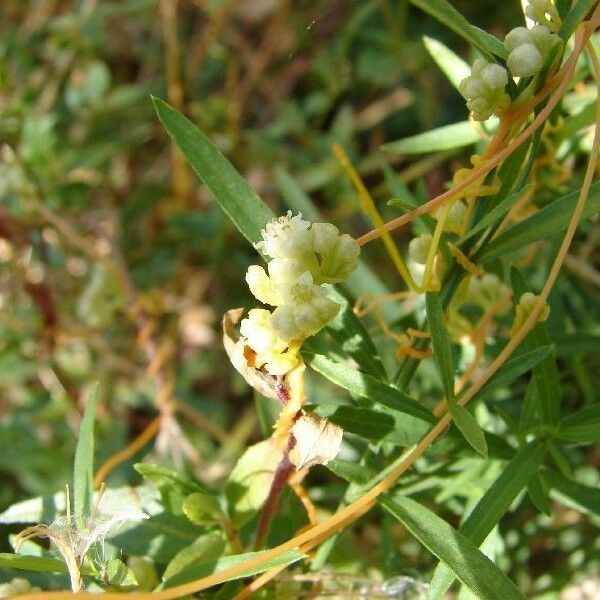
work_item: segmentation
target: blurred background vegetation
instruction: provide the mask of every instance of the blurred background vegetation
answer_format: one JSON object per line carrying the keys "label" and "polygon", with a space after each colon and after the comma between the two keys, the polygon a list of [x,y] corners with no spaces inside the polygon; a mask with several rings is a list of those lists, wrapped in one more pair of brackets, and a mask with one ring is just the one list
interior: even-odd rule
{"label": "blurred background vegetation", "polygon": [[[277,214],[294,205],[293,193],[307,192],[328,220],[355,236],[370,228],[359,212],[355,195],[330,152],[333,142],[343,144],[388,217],[399,211],[384,204],[394,196],[382,174],[383,164],[392,165],[414,198],[421,199],[442,191],[454,168],[467,161],[468,154],[460,149],[416,159],[379,153],[380,144],[466,118],[464,101],[445,79],[423,47],[422,35],[438,38],[467,60],[473,57],[463,41],[404,1],[382,0],[117,0],[3,0],[0,6],[0,366],[0,510],[23,498],[54,493],[68,482],[84,396],[93,382],[100,382],[101,397],[97,441],[97,465],[125,446],[162,411],[161,398],[174,396],[177,415],[160,431],[153,451],[157,460],[187,470],[206,483],[219,485],[247,444],[262,438],[250,390],[227,361],[220,339],[220,319],[227,308],[253,305],[242,276],[256,257],[166,138],[153,110],[149,95],[164,98],[194,121],[224,152]],[[527,503],[504,524],[504,559],[513,579],[532,591],[565,586],[574,570],[589,572],[600,569],[598,533],[572,510],[532,519],[533,507]],[[519,3],[454,1],[470,21],[500,37],[522,21]],[[431,558],[412,541],[401,544],[398,559],[387,538],[383,565],[415,574],[432,566]],[[598,371],[574,357],[566,384],[571,396],[593,398],[598,385]],[[362,557],[381,545],[380,515],[358,529]],[[600,458],[597,447],[574,460],[581,477],[594,486]],[[140,453],[110,474],[108,485],[135,484],[140,478],[130,466],[144,454]],[[378,246],[364,252],[393,289],[397,283]],[[314,480],[322,501],[336,503],[336,489],[322,469]],[[572,310],[586,323],[598,318],[598,310],[574,294]],[[458,489],[447,494],[448,520],[461,513]],[[1,551],[11,551],[7,535],[19,529],[5,528]],[[421,378],[422,393],[428,393],[426,378]],[[352,550],[342,559],[352,565]],[[598,287],[588,298],[598,301]],[[471,484],[456,478],[457,487]]]}

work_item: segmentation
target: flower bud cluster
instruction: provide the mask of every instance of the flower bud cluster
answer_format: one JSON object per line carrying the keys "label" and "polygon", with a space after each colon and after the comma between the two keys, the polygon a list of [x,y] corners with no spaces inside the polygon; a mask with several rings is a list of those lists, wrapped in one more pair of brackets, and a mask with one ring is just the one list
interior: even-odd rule
{"label": "flower bud cluster", "polygon": [[512,75],[520,77],[528,77],[533,76],[540,72],[546,58],[553,47],[560,42],[559,36],[551,32],[546,25],[537,25],[530,29],[523,27],[517,27],[513,29],[506,35],[504,44],[508,52],[507,65]]}
{"label": "flower bud cluster", "polygon": [[255,367],[264,367],[271,375],[283,375],[294,367],[298,350],[302,341],[320,330],[338,313],[340,306],[328,297],[325,285],[341,282],[349,276],[357,266],[360,249],[355,240],[347,234],[340,234],[334,225],[327,223],[310,223],[301,219],[301,214],[293,216],[289,213],[268,224],[261,233],[263,239],[255,247],[270,259],[266,269],[257,265],[250,266],[246,274],[246,280],[253,295],[261,302],[276,308],[271,312],[265,309],[253,309],[241,324],[241,333],[246,339],[246,344],[256,353]]}
{"label": "flower bud cluster", "polygon": [[552,48],[561,42],[560,37],[555,33],[560,27],[560,18],[557,10],[551,0],[530,0],[525,10],[526,15],[537,24],[530,29],[523,27],[516,27],[507,34],[504,44],[509,54],[506,62],[507,68],[479,57],[472,66],[471,75],[462,80],[459,86],[460,91],[467,100],[467,106],[470,110],[474,120],[483,121],[487,119],[493,114],[498,114],[510,106],[511,100],[505,89],[510,77],[532,77],[539,73]]}
{"label": "flower bud cluster", "polygon": [[508,71],[503,67],[495,63],[490,63],[480,58],[475,61],[472,67],[471,75],[462,80],[459,86],[460,91],[467,100],[467,106],[472,113],[473,119],[483,121],[507,108],[510,104],[511,100],[505,89],[508,82]]}

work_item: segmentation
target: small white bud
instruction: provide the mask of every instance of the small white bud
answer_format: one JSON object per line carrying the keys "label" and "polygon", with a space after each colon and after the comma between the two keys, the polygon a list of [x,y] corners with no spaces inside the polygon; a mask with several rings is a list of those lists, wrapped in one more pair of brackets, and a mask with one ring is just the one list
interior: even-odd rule
{"label": "small white bud", "polygon": [[485,120],[493,114],[502,111],[510,105],[510,97],[505,91],[505,87],[508,82],[508,74],[505,68],[495,63],[489,63],[482,59],[477,59],[472,66],[471,75],[461,81],[459,88],[462,94],[467,100],[467,106],[472,113],[473,119],[481,121]]}
{"label": "small white bud", "polygon": [[415,263],[423,265],[427,262],[428,255],[432,241],[432,236],[429,234],[423,234],[413,239],[409,242],[408,253],[409,260]]}
{"label": "small white bud", "polygon": [[532,42],[520,45],[511,51],[507,59],[507,65],[512,74],[517,77],[529,77],[535,75],[541,70],[543,63],[543,57]]}
{"label": "small white bud", "polygon": [[[515,317],[511,332],[513,333],[520,329],[529,317],[539,296],[536,295],[530,292],[522,294],[515,309]],[[550,313],[550,309],[549,304],[545,303],[537,318],[537,322],[542,322],[547,320]]]}

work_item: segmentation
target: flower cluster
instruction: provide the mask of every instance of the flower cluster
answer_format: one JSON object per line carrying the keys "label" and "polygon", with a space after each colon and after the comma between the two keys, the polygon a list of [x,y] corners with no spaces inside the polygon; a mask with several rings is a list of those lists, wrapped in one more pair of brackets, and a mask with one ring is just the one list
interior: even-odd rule
{"label": "flower cluster", "polygon": [[523,27],[517,27],[513,29],[506,35],[504,44],[508,52],[507,65],[513,76],[530,77],[539,73],[547,56],[553,47],[560,42],[559,36],[553,33],[544,25],[537,25],[530,29]]}
{"label": "flower cluster", "polygon": [[483,121],[487,119],[493,114],[499,114],[510,105],[511,99],[505,89],[510,77],[532,77],[539,73],[550,52],[561,40],[554,32],[560,27],[560,19],[556,8],[551,0],[530,0],[524,13],[537,24],[530,29],[523,27],[516,27],[506,35],[504,45],[509,54],[506,62],[507,68],[480,58],[475,61],[472,67],[471,75],[462,80],[459,86],[460,91],[467,100],[467,106],[471,112],[474,120]]}
{"label": "flower cluster", "polygon": [[310,223],[302,219],[302,214],[293,216],[289,213],[268,224],[261,233],[262,239],[255,247],[270,260],[266,269],[257,265],[250,266],[246,274],[246,280],[253,295],[261,302],[276,308],[271,312],[265,309],[253,309],[241,323],[240,332],[246,340],[246,345],[256,353],[254,363],[257,368],[263,367],[272,375],[283,375],[294,367],[298,350],[303,340],[319,331],[338,313],[340,306],[328,297],[325,285],[341,282],[349,276],[357,266],[359,247],[353,238],[346,234],[340,234],[334,225],[327,223]]}
{"label": "flower cluster", "polygon": [[506,69],[500,65],[488,62],[480,58],[475,61],[472,67],[471,75],[462,80],[459,87],[460,91],[467,100],[467,106],[472,113],[473,119],[480,121],[486,120],[493,114],[499,113],[510,105],[511,100],[505,89],[508,82],[508,74]]}

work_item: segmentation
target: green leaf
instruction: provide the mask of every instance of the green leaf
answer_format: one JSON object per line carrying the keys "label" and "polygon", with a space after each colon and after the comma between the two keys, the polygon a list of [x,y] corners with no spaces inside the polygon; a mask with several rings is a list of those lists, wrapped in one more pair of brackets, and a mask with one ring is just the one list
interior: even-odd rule
{"label": "green leaf", "polygon": [[355,483],[361,485],[365,484],[377,474],[371,469],[363,465],[347,460],[337,458],[328,462],[327,467],[334,474],[350,483]]}
{"label": "green leaf", "polygon": [[[196,563],[185,568],[169,579],[164,582],[159,588],[168,588],[210,575],[210,574],[217,573],[249,561],[260,556],[265,551],[262,551],[222,557]],[[241,573],[226,580],[227,581],[247,577],[261,573],[275,567],[288,565],[306,558],[306,555],[296,550],[291,550],[263,563],[258,567],[248,568]]]}
{"label": "green leaf", "polygon": [[[343,405],[345,406],[335,406],[332,411],[328,411],[327,418],[335,424],[341,427],[345,432],[352,433],[364,438],[372,440],[381,440],[393,430],[395,425],[395,421],[390,415],[370,409]],[[322,415],[322,409],[317,412]],[[318,408],[326,408],[327,405]]]}
{"label": "green leaf", "polygon": [[229,514],[233,524],[238,527],[247,522],[261,507],[267,498],[275,472],[283,456],[276,448],[272,439],[267,439],[248,448],[237,462],[226,483],[225,492]]}
{"label": "green leaf", "polygon": [[542,471],[541,476],[549,490],[550,496],[564,505],[585,514],[600,516],[600,489],[596,487],[591,487],[578,482],[559,473],[548,469]]}
{"label": "green leaf", "polygon": [[328,296],[342,307],[334,319],[325,328],[340,345],[342,350],[357,362],[360,368],[375,378],[387,381],[387,376],[378,352],[369,334],[360,320],[356,317],[348,300],[333,287],[329,289]]}
{"label": "green leaf", "polygon": [[507,52],[503,45],[498,39],[484,31],[470,24],[459,11],[454,8],[450,3],[445,0],[410,0],[410,2],[445,25],[464,39],[476,48],[480,50],[485,57],[490,60],[495,60],[493,55],[497,55],[501,58],[507,58]]}
{"label": "green leaf", "polygon": [[173,469],[152,463],[138,463],[134,465],[134,469],[146,479],[152,482],[159,488],[175,485],[183,491],[189,494],[196,492],[202,492],[209,493],[207,489],[201,484],[182,475]]}
{"label": "green leaf", "polygon": [[594,443],[600,440],[600,403],[587,406],[567,417],[561,422],[560,427],[556,434],[556,438],[572,443],[580,444],[585,443]]}
{"label": "green leaf", "polygon": [[439,294],[431,292],[426,292],[426,305],[427,317],[433,350],[434,355],[441,377],[445,395],[450,403],[454,400],[454,368],[450,338],[446,327],[442,305]]}
{"label": "green leaf", "polygon": [[481,391],[486,393],[492,390],[509,385],[519,377],[538,365],[542,361],[552,353],[554,349],[554,345],[549,345],[536,348],[530,351],[521,353],[507,361],[504,364],[489,381]]}
{"label": "green leaf", "polygon": [[[502,517],[506,513],[517,496],[524,489],[531,478],[535,474],[545,455],[545,446],[538,441],[533,441],[522,448],[504,468],[501,474],[487,490],[460,527],[459,531],[471,541],[477,548],[481,545]],[[454,580],[454,576],[450,569],[444,564],[439,564],[435,571],[430,586],[430,598],[439,598],[446,592]]]}
{"label": "green leaf", "polygon": [[[518,223],[500,235],[489,244],[481,256],[481,260],[486,261],[509,254],[545,237],[550,237],[566,230],[577,201],[580,192],[576,191],[565,195],[546,206],[530,217]],[[583,211],[582,220],[589,218],[600,210],[600,182],[596,181],[591,187],[590,194]]]}
{"label": "green leaf", "polygon": [[305,358],[309,366],[329,380],[359,397],[364,398],[417,418],[428,423],[435,423],[435,419],[430,412],[407,394],[345,364],[334,361],[322,355],[316,354],[307,354]]}
{"label": "green leaf", "polygon": [[531,186],[525,186],[510,194],[503,199],[487,213],[467,232],[460,238],[459,242],[461,243],[469,239],[500,220],[510,209],[516,202]]}
{"label": "green leaf", "polygon": [[409,498],[398,496],[394,497],[386,496],[379,501],[383,507],[402,523],[426,548],[453,570],[459,580],[471,590],[477,598],[489,600],[512,600],[525,598],[512,581],[491,561],[464,535],[453,528],[445,521],[423,506]]}
{"label": "green leaf", "polygon": [[68,571],[64,562],[57,559],[34,556],[13,554],[11,553],[0,553],[0,568],[7,568],[39,572],[60,573],[64,573]]}
{"label": "green leaf", "polygon": [[119,559],[114,558],[108,561],[106,565],[106,579],[109,585],[121,588],[126,588],[139,585],[132,570]]}
{"label": "green leaf", "polygon": [[584,19],[587,14],[596,3],[597,0],[577,0],[573,5],[571,9],[563,20],[561,27],[558,33],[561,38],[565,41],[567,41],[575,31],[578,24]]}
{"label": "green leaf", "polygon": [[78,520],[91,514],[94,475],[93,471],[94,453],[94,431],[95,415],[98,392],[98,387],[96,383],[88,395],[83,418],[81,422],[74,460],[74,482],[73,486],[74,502],[74,513]]}
{"label": "green leaf", "polygon": [[384,144],[379,149],[390,154],[419,154],[442,151],[467,146],[480,141],[481,137],[480,135],[469,121],[464,121],[436,128],[426,132]]}
{"label": "green leaf", "polygon": [[152,98],[158,117],[170,136],[183,153],[196,173],[213,194],[217,202],[242,234],[253,244],[260,239],[260,232],[267,222],[273,219],[274,215],[228,160],[194,124],[172,107],[158,98]]}
{"label": "green leaf", "polygon": [[600,335],[588,334],[581,332],[574,334],[560,334],[553,337],[556,347],[556,355],[562,357],[569,357],[575,354],[600,354]]}
{"label": "green leaf", "polygon": [[343,405],[319,404],[314,411],[320,416],[325,417],[337,425],[343,428],[345,432],[352,433],[365,439],[388,443],[405,447],[418,442],[427,432],[430,427],[429,423],[415,419],[397,411],[386,409],[388,412],[381,412],[366,408]]}
{"label": "green leaf", "polygon": [[172,559],[167,566],[162,576],[162,581],[167,581],[194,563],[209,559],[213,560],[221,556],[225,550],[226,544],[222,537],[214,534],[207,534],[201,536],[191,544],[178,552]]}
{"label": "green leaf", "polygon": [[423,41],[426,48],[436,63],[449,80],[458,91],[460,82],[465,78],[470,75],[471,70],[468,64],[445,45],[441,42],[428,36],[424,36]]}
{"label": "green leaf", "polygon": [[197,492],[187,496],[183,502],[182,507],[183,512],[193,523],[202,524],[208,521],[218,521],[222,519],[223,515],[218,500],[215,496],[201,492]]}
{"label": "green leaf", "polygon": [[551,516],[551,510],[547,499],[547,495],[538,474],[535,474],[530,480],[527,485],[528,494],[533,504],[539,511],[547,516]]}
{"label": "green leaf", "polygon": [[[551,425],[558,425],[561,397],[561,391],[560,380],[554,352],[552,352],[533,368],[533,376],[538,389],[539,413],[544,423]],[[522,345],[529,351],[549,345],[549,338],[545,323],[539,321],[526,337]],[[511,278],[514,296],[516,303],[523,293],[531,291],[519,270],[513,265],[511,269]]]}
{"label": "green leaf", "polygon": [[449,403],[449,409],[454,423],[461,432],[468,443],[482,456],[487,457],[487,446],[484,433],[473,415],[465,408],[457,404]]}

